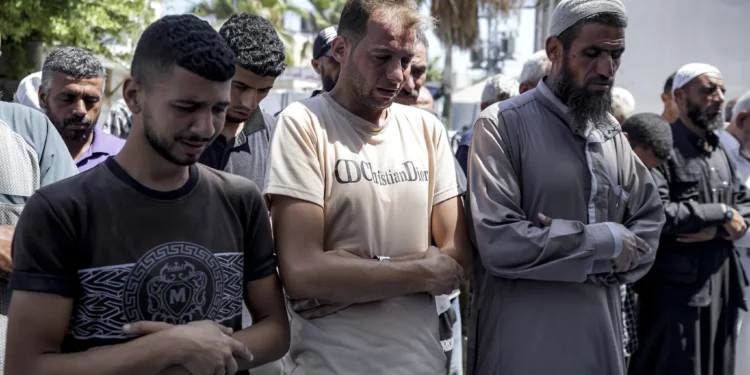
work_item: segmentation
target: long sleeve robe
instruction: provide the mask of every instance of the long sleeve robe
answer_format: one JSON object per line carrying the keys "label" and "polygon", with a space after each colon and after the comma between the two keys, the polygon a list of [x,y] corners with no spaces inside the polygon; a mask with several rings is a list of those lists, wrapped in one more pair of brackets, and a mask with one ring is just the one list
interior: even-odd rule
{"label": "long sleeve robe", "polygon": [[[645,274],[653,263],[664,216],[657,189],[649,172],[633,153],[613,117],[584,134],[574,126],[567,109],[541,81],[537,89],[484,110],[476,123],[469,158],[469,190],[467,206],[471,235],[477,251],[472,282],[474,293],[469,342],[468,374],[487,375],[535,375],[559,374],[582,375],[623,375],[622,324],[619,285],[636,281]],[[621,251],[623,227],[646,241],[651,248],[641,252],[639,265],[627,273],[614,273],[613,260]],[[553,219],[551,226],[543,227],[536,216],[540,212]]]}

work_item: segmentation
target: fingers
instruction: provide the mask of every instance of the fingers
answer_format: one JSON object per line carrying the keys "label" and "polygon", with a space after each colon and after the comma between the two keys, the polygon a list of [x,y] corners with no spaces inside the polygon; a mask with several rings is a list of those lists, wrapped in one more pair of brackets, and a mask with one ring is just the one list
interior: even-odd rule
{"label": "fingers", "polygon": [[634,236],[635,242],[638,249],[644,250],[648,250],[651,248],[650,247],[646,241],[637,236]]}
{"label": "fingers", "polygon": [[226,364],[225,373],[227,375],[232,375],[236,374],[239,368],[237,363],[233,356],[230,355],[226,360]]}
{"label": "fingers", "polygon": [[233,338],[229,338],[230,342],[230,346],[232,353],[233,357],[249,363],[253,361],[253,356],[251,352],[241,343]]}
{"label": "fingers", "polygon": [[217,328],[224,334],[228,336],[231,336],[233,333],[233,329],[229,327],[224,326],[217,323]]}
{"label": "fingers", "polygon": [[126,334],[134,336],[141,336],[150,334],[162,331],[173,327],[173,325],[167,323],[161,322],[142,321],[129,324],[123,325],[123,330]]}
{"label": "fingers", "polygon": [[551,226],[552,222],[552,219],[541,213],[539,213],[538,216],[538,218],[543,226]]}

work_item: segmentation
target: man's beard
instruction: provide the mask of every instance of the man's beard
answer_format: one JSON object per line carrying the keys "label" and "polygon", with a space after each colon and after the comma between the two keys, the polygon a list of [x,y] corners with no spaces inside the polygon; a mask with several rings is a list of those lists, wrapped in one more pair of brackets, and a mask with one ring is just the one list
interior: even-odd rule
{"label": "man's beard", "polygon": [[372,110],[383,110],[389,108],[393,103],[398,95],[398,93],[386,103],[379,102],[374,98],[376,87],[368,88],[367,85],[366,80],[364,76],[357,68],[352,58],[350,56],[349,63],[346,69],[348,69],[347,76],[348,83],[352,89],[353,93],[360,104]]}
{"label": "man's beard", "polygon": [[[702,129],[709,131],[719,130],[723,128],[724,124],[721,108],[713,108],[709,106],[703,109],[688,98],[687,103],[688,116],[693,122],[696,125]],[[713,110],[717,113],[714,116],[708,113]]]}
{"label": "man's beard", "polygon": [[[608,115],[612,107],[612,102],[611,89],[613,82],[605,78],[601,78],[585,82],[582,87],[574,83],[574,77],[567,64],[566,58],[564,58],[560,73],[554,85],[554,93],[562,102],[568,106],[575,126],[581,130],[586,130],[589,124],[596,128],[603,127],[609,123]],[[592,92],[587,88],[594,83],[600,83],[610,85],[609,89],[603,92]]]}
{"label": "man's beard", "polygon": [[412,106],[417,104],[418,99],[419,95],[419,90],[415,90],[409,91],[402,89],[396,98],[396,102],[406,105]]}
{"label": "man's beard", "polygon": [[338,80],[338,73],[336,77],[331,77],[327,75],[323,74],[325,75],[322,75],[322,83],[323,91],[327,92],[331,92],[334,88]]}
{"label": "man's beard", "polygon": [[[143,124],[145,137],[150,145],[161,157],[170,162],[179,166],[189,166],[196,163],[198,161],[199,155],[193,156],[189,156],[185,158],[180,158],[172,153],[176,140],[171,141],[165,138],[163,138],[156,132],[151,124],[154,124],[149,113],[148,107],[143,108]],[[189,137],[188,140],[195,141],[205,141],[197,137]]]}
{"label": "man's beard", "polygon": [[[91,136],[98,121],[99,113],[94,121],[91,120],[84,115],[73,115],[61,120],[54,115],[51,111],[45,109],[45,113],[56,128],[63,139],[67,141],[73,141],[78,142],[87,140]],[[83,129],[69,129],[73,126],[83,125],[87,127]]]}

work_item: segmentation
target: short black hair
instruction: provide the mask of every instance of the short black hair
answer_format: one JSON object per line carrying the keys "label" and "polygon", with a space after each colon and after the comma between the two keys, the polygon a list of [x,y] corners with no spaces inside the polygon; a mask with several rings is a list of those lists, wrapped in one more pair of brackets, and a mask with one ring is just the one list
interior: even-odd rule
{"label": "short black hair", "polygon": [[162,74],[177,66],[187,70],[201,77],[212,81],[223,82],[230,80],[234,75],[235,70],[234,61],[234,54],[227,44],[208,22],[204,21],[193,15],[171,15],[163,17],[148,26],[141,36],[134,54],[131,67],[131,75],[138,81],[147,84],[157,75]]}
{"label": "short black hair", "polygon": [[587,24],[595,23],[608,26],[626,28],[628,24],[627,18],[620,13],[605,12],[603,13],[598,13],[588,17],[586,17],[576,23],[558,35],[558,39],[563,43],[564,51],[568,51],[573,42],[577,37],[582,27]]}
{"label": "short black hair", "polygon": [[673,141],[671,129],[671,125],[659,115],[652,113],[641,113],[632,116],[626,120],[622,126],[622,131],[628,133],[628,139],[632,147],[639,147],[652,150],[655,156],[663,160],[667,160],[673,147]]}
{"label": "short black hair", "polygon": [[663,93],[671,96],[672,94],[673,83],[676,72],[670,75],[666,81],[663,89]]}
{"label": "short black hair", "polygon": [[279,77],[286,68],[284,46],[275,29],[271,23],[263,17],[245,12],[232,15],[220,28],[219,33],[235,54],[235,64],[242,68],[260,76],[269,77]]}

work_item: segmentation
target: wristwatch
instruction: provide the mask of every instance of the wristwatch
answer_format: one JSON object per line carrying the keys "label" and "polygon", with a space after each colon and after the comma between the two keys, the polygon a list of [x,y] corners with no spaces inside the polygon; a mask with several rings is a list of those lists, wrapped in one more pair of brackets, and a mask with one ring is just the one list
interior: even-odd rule
{"label": "wristwatch", "polygon": [[391,261],[391,257],[385,256],[375,256],[372,258],[381,262],[389,262]]}
{"label": "wristwatch", "polygon": [[725,223],[731,221],[733,218],[734,214],[734,210],[733,210],[730,208],[728,208],[724,215],[724,221]]}

